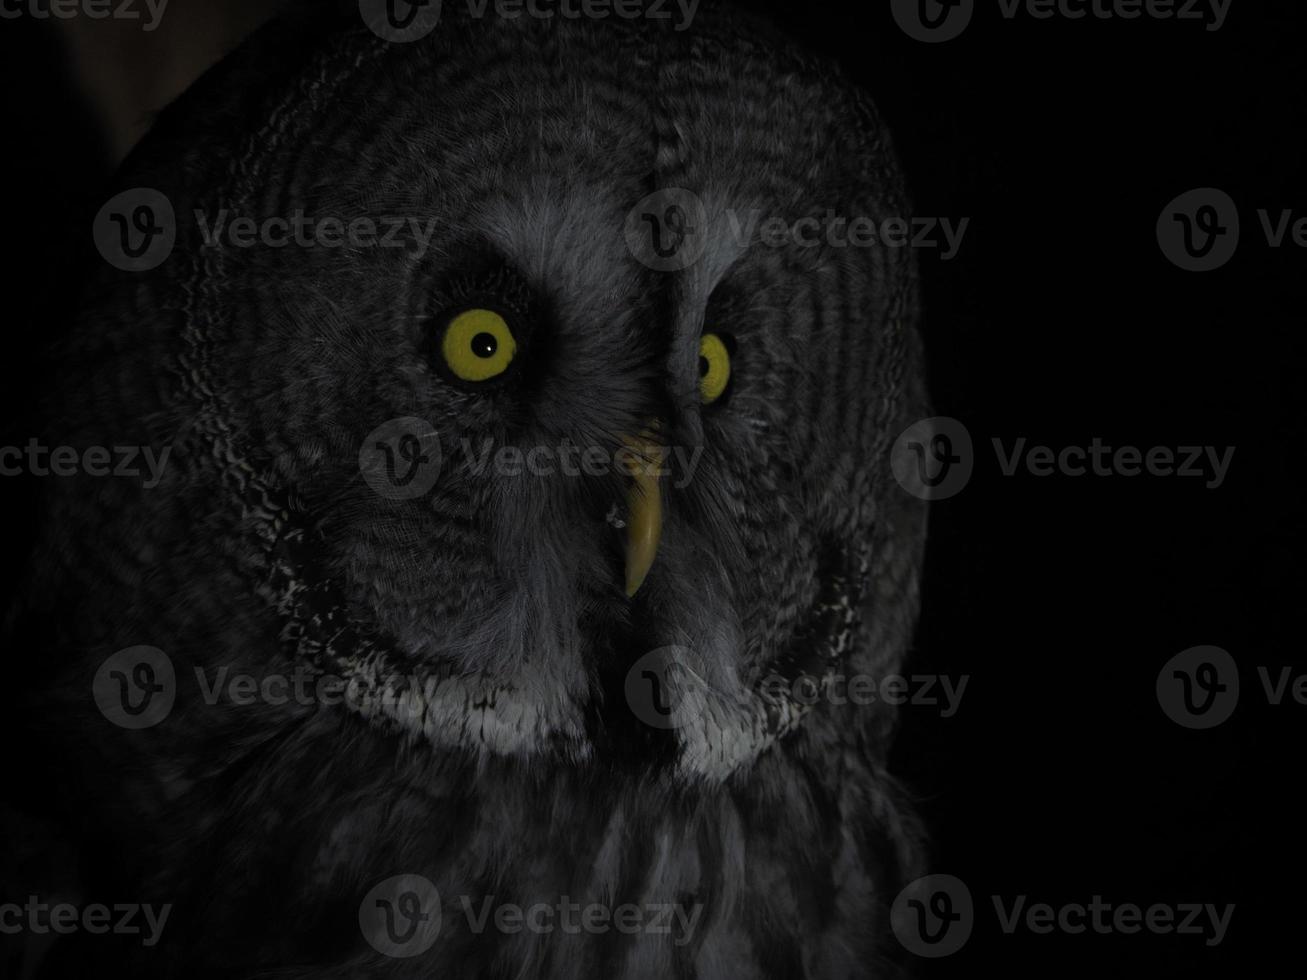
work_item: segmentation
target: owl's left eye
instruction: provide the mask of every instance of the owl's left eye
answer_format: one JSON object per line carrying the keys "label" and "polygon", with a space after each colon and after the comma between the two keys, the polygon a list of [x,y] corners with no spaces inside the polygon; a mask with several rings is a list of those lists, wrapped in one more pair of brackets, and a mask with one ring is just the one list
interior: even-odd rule
{"label": "owl's left eye", "polygon": [[456,314],[449,320],[444,332],[440,348],[444,360],[451,373],[458,379],[469,382],[484,382],[501,375],[510,367],[517,350],[517,342],[507,321],[500,313],[484,308],[472,308]]}
{"label": "owl's left eye", "polygon": [[731,354],[727,339],[717,333],[705,333],[700,340],[699,363],[699,382],[701,401],[706,405],[712,404],[722,397],[729,385],[731,376]]}

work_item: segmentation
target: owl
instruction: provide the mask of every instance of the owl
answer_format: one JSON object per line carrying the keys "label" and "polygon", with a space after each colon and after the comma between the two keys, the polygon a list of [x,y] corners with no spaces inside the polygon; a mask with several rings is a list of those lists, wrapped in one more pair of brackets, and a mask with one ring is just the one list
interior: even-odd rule
{"label": "owl", "polygon": [[[92,235],[99,245],[66,336],[46,355],[43,445],[74,447],[78,472],[44,481],[39,536],[17,630],[30,656],[20,717],[28,820],[57,839],[62,871],[35,885],[76,902],[148,906],[156,929],[59,935],[42,957],[43,976],[113,970],[164,977],[834,978],[898,976],[902,965],[888,917],[896,893],[920,871],[923,834],[886,764],[896,723],[893,704],[834,696],[853,677],[880,679],[899,671],[915,628],[925,505],[896,484],[888,461],[896,435],[926,412],[913,261],[907,249],[850,246],[839,222],[906,216],[909,207],[887,132],[870,101],[836,69],[734,8],[703,5],[690,25],[652,15],[658,4],[604,17],[444,3],[376,24],[366,9],[300,5],[268,24],[171,106],[124,165]],[[436,11],[422,36],[394,36]],[[90,447],[121,462],[94,470]]]}

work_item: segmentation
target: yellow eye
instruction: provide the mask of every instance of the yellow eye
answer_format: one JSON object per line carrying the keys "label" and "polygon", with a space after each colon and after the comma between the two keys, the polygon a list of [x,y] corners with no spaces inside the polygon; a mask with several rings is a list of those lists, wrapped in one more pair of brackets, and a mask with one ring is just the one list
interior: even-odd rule
{"label": "yellow eye", "polygon": [[699,364],[700,385],[701,398],[704,404],[711,404],[721,397],[727,388],[731,377],[731,363],[730,354],[724,342],[718,335],[710,333],[702,336],[700,343]]}
{"label": "yellow eye", "polygon": [[516,341],[505,319],[499,314],[488,309],[474,308],[458,314],[449,323],[445,331],[441,347],[442,354],[449,368],[456,377],[464,381],[479,382],[494,378],[507,370],[516,352]]}

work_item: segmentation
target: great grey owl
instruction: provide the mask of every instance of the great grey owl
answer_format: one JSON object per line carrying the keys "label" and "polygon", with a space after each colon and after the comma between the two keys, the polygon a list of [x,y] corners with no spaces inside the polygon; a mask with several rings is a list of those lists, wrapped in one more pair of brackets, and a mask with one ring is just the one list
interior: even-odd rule
{"label": "great grey owl", "polygon": [[[160,464],[156,480],[87,473],[47,481],[20,634],[37,645],[21,715],[30,794],[63,862],[42,887],[87,902],[168,905],[168,919],[150,945],[138,935],[58,937],[43,958],[49,976],[125,967],[138,977],[888,977],[900,970],[888,909],[920,864],[920,833],[887,768],[895,708],[827,697],[835,678],[898,671],[915,627],[925,505],[895,484],[888,458],[896,435],[926,412],[913,264],[907,249],[841,246],[830,220],[908,214],[902,182],[877,111],[839,71],[731,8],[704,6],[689,27],[651,17],[509,17],[446,1],[438,25],[418,40],[384,39],[358,11],[309,3],[269,23],[164,113],[109,192],[132,205],[101,220],[122,234],[125,262],[98,261],[66,340],[49,353],[46,446],[145,447]],[[135,233],[163,238],[166,254],[131,266]]]}

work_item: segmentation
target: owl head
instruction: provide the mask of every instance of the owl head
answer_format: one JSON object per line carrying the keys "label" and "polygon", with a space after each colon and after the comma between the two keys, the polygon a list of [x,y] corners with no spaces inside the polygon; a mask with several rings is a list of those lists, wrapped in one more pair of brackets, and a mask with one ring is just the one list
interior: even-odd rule
{"label": "owl head", "polygon": [[[158,190],[172,208],[176,245],[153,270],[104,279],[133,308],[165,312],[99,323],[85,343],[133,385],[133,415],[172,440],[172,462],[151,506],[191,516],[189,555],[202,546],[261,598],[290,657],[344,674],[362,695],[352,704],[375,723],[430,742],[522,758],[553,751],[575,758],[639,747],[691,778],[726,779],[791,732],[816,752],[888,723],[881,714],[815,710],[757,690],[764,677],[894,669],[910,638],[924,520],[919,505],[895,485],[887,458],[896,433],[924,414],[913,265],[907,249],[850,242],[849,227],[909,213],[887,134],[870,102],[838,71],[726,8],[701,8],[690,30],[656,18],[481,17],[448,3],[422,38],[384,38],[357,14],[334,21],[317,8],[272,25],[171,109],[126,169],[123,186]],[[653,670],[681,704],[678,723],[659,733],[631,718],[627,681],[633,669]],[[165,578],[169,559],[146,519],[131,546]]]}

